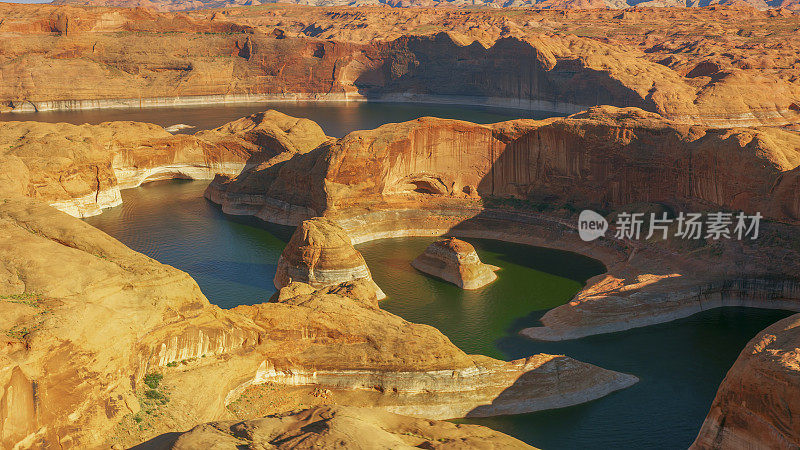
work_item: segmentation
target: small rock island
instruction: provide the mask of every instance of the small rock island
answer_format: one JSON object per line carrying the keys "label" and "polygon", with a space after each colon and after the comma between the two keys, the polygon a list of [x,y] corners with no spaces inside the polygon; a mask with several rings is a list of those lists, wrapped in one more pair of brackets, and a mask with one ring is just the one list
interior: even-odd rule
{"label": "small rock island", "polygon": [[463,289],[471,290],[480,288],[494,281],[497,277],[494,272],[500,268],[482,263],[472,245],[464,241],[454,238],[446,238],[438,240],[427,247],[424,253],[412,261],[412,266],[421,271],[457,285]]}

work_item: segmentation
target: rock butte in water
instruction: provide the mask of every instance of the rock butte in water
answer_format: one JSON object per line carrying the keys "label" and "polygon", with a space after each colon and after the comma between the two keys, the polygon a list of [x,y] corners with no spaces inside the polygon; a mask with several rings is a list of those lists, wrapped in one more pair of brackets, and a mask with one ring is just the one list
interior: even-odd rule
{"label": "rock butte in water", "polygon": [[412,266],[421,271],[437,277],[454,284],[464,289],[477,289],[493,282],[497,277],[494,271],[500,268],[485,264],[481,262],[477,253],[471,244],[455,238],[447,238],[436,241],[428,246],[423,254],[412,260]]}
{"label": "rock butte in water", "polygon": [[387,297],[374,281],[363,257],[353,246],[349,237],[338,224],[323,218],[314,218],[303,222],[298,226],[279,258],[274,284],[279,290],[293,282],[303,282],[315,288],[329,287],[356,280],[363,280],[371,289],[378,301]]}

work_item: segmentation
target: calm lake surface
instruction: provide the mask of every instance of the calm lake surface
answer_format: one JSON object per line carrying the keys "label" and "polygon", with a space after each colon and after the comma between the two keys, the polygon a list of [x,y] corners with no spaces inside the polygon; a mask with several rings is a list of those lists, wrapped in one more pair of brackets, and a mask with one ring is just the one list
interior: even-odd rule
{"label": "calm lake surface", "polygon": [[[638,384],[593,402],[559,410],[514,416],[461,420],[490,426],[538,447],[549,449],[592,448],[686,448],[692,443],[711,404],[717,387],[747,341],[768,325],[787,316],[789,312],[736,308],[711,310],[680,321],[634,330],[558,343],[535,342],[517,336],[519,329],[535,325],[547,309],[565,303],[581,288],[587,278],[604,270],[600,263],[576,254],[494,241],[470,239],[484,262],[502,267],[495,283],[477,291],[464,291],[414,270],[409,263],[434,239],[430,238],[402,238],[376,241],[359,245],[377,283],[388,295],[381,307],[410,321],[434,325],[465,351],[511,360],[540,352],[563,354],[606,368],[632,374],[642,379]],[[206,182],[170,181],[153,183],[122,192],[124,204],[85,220],[138,251],[191,274],[211,302],[223,307],[264,302],[275,292],[272,282],[279,256],[293,229],[265,224],[254,219],[227,216],[202,197]],[[318,120],[329,135],[341,135],[358,128],[373,127],[389,121],[410,119],[420,115],[433,115],[428,108],[403,104],[398,112],[390,104],[357,105],[358,112],[337,112],[334,106],[315,107],[307,111],[285,112]],[[464,118],[466,114],[485,115],[485,123],[504,119],[491,118],[497,112],[434,106],[445,116]],[[165,124],[194,122],[177,109],[159,111],[167,122],[148,121]],[[210,128],[248,113],[236,108],[239,112],[217,112]],[[363,121],[342,118],[352,114],[362,115]],[[250,112],[267,109],[262,105]],[[124,120],[146,120],[139,117]],[[376,117],[383,110],[387,115]]]}
{"label": "calm lake surface", "polygon": [[425,116],[465,120],[477,123],[491,123],[520,118],[540,119],[554,116],[557,114],[532,111],[472,106],[396,103],[374,103],[356,102],[350,103],[268,102],[227,105],[191,106],[179,107],[87,110],[77,111],[50,111],[31,113],[0,114],[0,121],[36,121],[53,123],[62,122],[77,124],[96,124],[109,121],[135,121],[153,123],[165,127],[178,124],[185,124],[195,127],[182,130],[177,133],[193,133],[200,130],[216,128],[226,123],[257,112],[273,109],[295,117],[304,117],[319,123],[328,136],[341,137],[354,130],[371,129],[387,123],[406,121]]}

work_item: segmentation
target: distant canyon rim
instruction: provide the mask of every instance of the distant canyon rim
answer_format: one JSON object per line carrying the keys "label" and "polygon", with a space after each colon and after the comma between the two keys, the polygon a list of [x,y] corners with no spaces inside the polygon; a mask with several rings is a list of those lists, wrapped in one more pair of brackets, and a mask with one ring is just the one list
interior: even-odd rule
{"label": "distant canyon rim", "polygon": [[166,13],[140,8],[8,5],[2,5],[0,102],[6,110],[21,111],[192,104],[263,100],[344,100],[442,101],[503,106],[570,114],[598,105],[639,107],[678,122],[718,127],[796,124],[800,115],[800,88],[798,59],[800,16],[781,10],[759,11],[749,7],[657,8],[617,11],[611,10],[539,11],[522,9],[478,10],[362,8],[321,8],[273,6]]}
{"label": "distant canyon rim", "polygon": [[[445,235],[488,238],[568,250],[602,260],[608,272],[593,278],[572,301],[545,314],[541,326],[522,330],[523,336],[545,340],[570,339],[669,321],[709,308],[734,305],[800,310],[797,255],[800,251],[800,61],[798,55],[800,17],[785,10],[758,11],[748,6],[572,11],[310,8],[279,6],[168,13],[139,8],[0,5],[0,95],[5,113],[266,100],[425,100],[518,107],[572,115],[544,120],[522,119],[483,125],[454,120],[423,118],[331,138],[313,121],[268,111],[189,135],[173,135],[160,126],[135,122],[76,125],[10,121],[0,123],[0,204],[4,349],[0,356],[0,444],[14,447],[101,447],[112,430],[123,446],[213,421],[236,419],[226,407],[257,386],[270,386],[276,397],[324,403],[332,396],[345,406],[372,407],[431,420],[431,433],[388,432],[380,438],[412,445],[453,444],[481,436],[502,443],[509,437],[479,427],[455,431],[433,419],[526,412],[586,402],[635,383],[637,378],[560,356],[540,354],[509,362],[464,353],[434,328],[410,323],[380,309],[377,291],[351,245],[387,237]],[[188,275],[137,253],[77,219],[120,204],[120,190],[170,178],[213,179],[205,195],[230,215],[251,215],[270,222],[301,227],[284,253],[283,274],[306,274],[302,283],[288,275],[272,302],[226,310],[211,305]],[[748,344],[724,381],[693,447],[720,448],[762,445],[785,448],[800,445],[797,314],[770,326]],[[759,240],[633,241],[604,238],[588,244],[578,238],[576,210],[593,208],[610,216],[631,209],[649,212],[733,210],[765,215]],[[202,426],[181,440],[259,440],[243,431],[257,425]],[[359,410],[308,410],[299,421],[346,416],[345,430],[367,425]],[[412,418],[381,416],[381,421],[423,427]],[[278,414],[293,409],[285,405],[264,408]]]}

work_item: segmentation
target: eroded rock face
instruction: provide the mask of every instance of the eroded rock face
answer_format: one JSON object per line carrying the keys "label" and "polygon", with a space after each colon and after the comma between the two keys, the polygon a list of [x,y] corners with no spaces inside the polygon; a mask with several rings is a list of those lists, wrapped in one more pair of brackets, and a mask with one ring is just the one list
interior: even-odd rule
{"label": "eroded rock face", "polygon": [[412,266],[421,271],[457,285],[464,289],[477,289],[494,281],[497,277],[494,272],[498,268],[494,266],[483,264],[472,245],[464,241],[454,238],[438,240],[427,247],[424,253],[412,261]]}
{"label": "eroded rock face", "polygon": [[406,415],[439,419],[472,416],[487,416],[535,411],[580,403],[631,385],[639,380],[632,376],[609,371],[562,356],[540,354],[507,363],[479,355],[465,355],[434,327],[410,323],[379,308],[377,302],[359,298],[367,282],[358,280],[351,283],[318,290],[309,290],[296,283],[282,289],[276,302],[250,306],[239,306],[233,310],[268,330],[266,345],[277,352],[260,367],[251,384],[272,383],[291,386],[320,386],[331,390],[349,392],[352,404],[364,406],[377,405],[387,410]]}
{"label": "eroded rock face", "polygon": [[796,212],[800,194],[794,172],[800,162],[800,135],[777,128],[741,129],[711,129],[681,125],[635,108],[601,107],[565,118],[540,121],[517,120],[490,125],[479,125],[461,121],[427,118],[352,133],[300,157],[237,177],[227,187],[228,195],[218,194],[224,208],[257,216],[268,221],[295,225],[302,219],[335,211],[376,208],[397,209],[409,204],[434,206],[447,201],[469,205],[478,196],[487,200],[511,198],[522,200],[533,206],[567,202],[580,208],[611,209],[642,202],[659,202],[683,209],[729,208],[779,219],[798,220]]}
{"label": "eroded rock face", "polygon": [[372,279],[371,274],[362,255],[354,248],[348,235],[338,224],[323,218],[314,218],[303,222],[296,230],[279,258],[274,284],[279,290],[293,282],[306,283],[315,288],[322,288],[356,280],[362,280],[373,289],[375,297],[379,300],[387,297]]}
{"label": "eroded rock face", "polygon": [[[796,173],[800,158],[800,140],[795,132],[774,128],[720,130],[685,126],[637,109],[601,107],[565,118],[540,121],[519,120],[490,125],[429,118],[352,133],[337,141],[263,171],[252,171],[240,188],[249,194],[240,196],[234,190],[228,198],[264,220],[291,223],[309,214],[323,214],[341,225],[356,243],[393,236],[440,236],[486,237],[562,248],[598,256],[608,267],[609,273],[595,278],[571,302],[546,313],[542,320],[545,326],[523,330],[527,337],[550,340],[568,339],[674,320],[708,308],[732,305],[800,309],[796,257],[800,251],[796,237],[798,195]],[[568,212],[539,213],[565,204],[574,209],[624,210],[639,204],[656,204],[678,211],[742,210],[788,223],[761,222],[762,235],[757,241],[637,242],[604,239],[591,243],[581,242],[576,233],[577,216]]]}
{"label": "eroded rock face", "polygon": [[772,448],[787,449],[800,447],[800,353],[800,315],[795,315],[777,322],[761,332],[747,344],[721,384],[710,411],[692,448],[697,449],[747,448]]}
{"label": "eroded rock face", "polygon": [[436,449],[465,448],[504,449],[528,449],[533,447],[511,437],[479,425],[458,425],[441,421],[415,419],[374,409],[332,406],[323,406],[281,416],[271,416],[244,422],[219,422],[202,425],[180,435],[171,448],[175,450],[190,450],[228,445],[232,447],[244,445],[261,448],[290,449],[334,448],[343,447],[351,449],[394,448],[421,448]]}
{"label": "eroded rock face", "polygon": [[[312,212],[334,219],[358,242],[392,236],[441,235],[484,237],[560,248],[593,255],[606,263],[607,273],[590,279],[573,300],[544,314],[541,327],[526,328],[521,334],[535,339],[560,340],[618,331],[678,319],[710,308],[736,306],[800,310],[798,219],[797,171],[800,160],[798,135],[788,130],[766,128],[717,130],[684,126],[640,110],[603,107],[566,118],[543,121],[512,121],[488,126],[434,119],[387,125],[376,130],[356,132],[298,158],[249,175],[254,194],[249,209],[264,219],[296,220]],[[724,382],[695,446],[702,449],[768,445],[783,449],[797,446],[794,402],[798,386],[795,349],[797,341],[794,319],[779,323],[749,344]],[[561,202],[572,205],[617,209],[655,202],[688,211],[739,209],[777,219],[762,222],[759,239],[683,242],[677,239],[634,242],[606,238],[590,243],[579,240],[575,227],[578,217],[567,212],[537,212],[538,206]],[[291,193],[295,176],[311,187],[301,197]],[[524,200],[508,205],[493,203],[499,196]]]}
{"label": "eroded rock face", "polygon": [[132,122],[112,122],[95,125],[72,125],[63,123],[17,122],[0,123],[0,195],[23,195],[39,199],[73,216],[84,217],[98,214],[105,208],[116,206],[122,202],[120,190],[138,186],[145,182],[171,178],[212,179],[218,174],[235,175],[250,166],[264,166],[287,159],[293,154],[308,152],[328,139],[317,124],[306,119],[298,119],[273,111],[268,110],[195,135],[173,135],[156,125]]}
{"label": "eroded rock face", "polygon": [[[0,354],[0,447],[89,447],[105,441],[108,430],[125,416],[141,410],[133,386],[140,387],[143,374],[174,361],[202,357],[210,363],[219,357],[253,350],[258,342],[258,328],[244,321],[234,324],[226,313],[210,305],[190,276],[135,252],[83,222],[28,198],[4,198],[0,207],[0,228],[4,237],[0,242],[0,324],[2,347]],[[224,394],[241,383],[242,374],[252,375],[261,361],[242,356],[227,367],[230,373],[218,379],[216,387],[185,383],[173,393],[177,402],[194,390],[196,410],[187,411],[182,420],[214,420],[224,409]]]}

